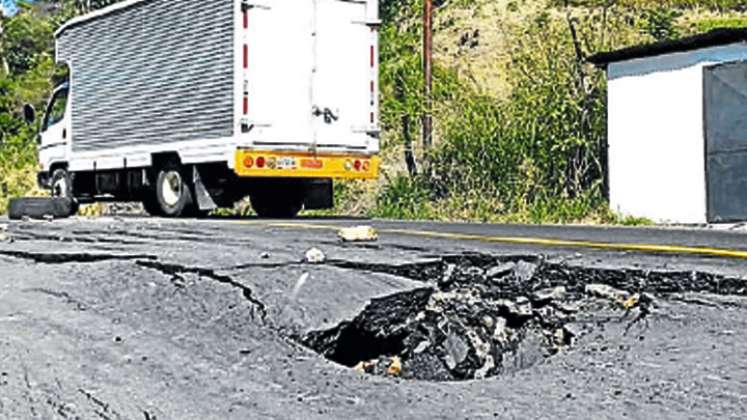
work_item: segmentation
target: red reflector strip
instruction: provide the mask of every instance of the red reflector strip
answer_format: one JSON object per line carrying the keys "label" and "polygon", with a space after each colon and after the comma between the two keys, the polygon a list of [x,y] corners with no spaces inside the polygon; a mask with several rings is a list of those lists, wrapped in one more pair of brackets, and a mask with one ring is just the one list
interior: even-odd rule
{"label": "red reflector strip", "polygon": [[372,112],[370,114],[370,120],[371,124],[374,124],[375,122],[375,114],[376,113]]}
{"label": "red reflector strip", "polygon": [[243,25],[244,29],[248,29],[249,23],[249,21],[248,10],[244,10],[243,13]]}
{"label": "red reflector strip", "polygon": [[375,67],[375,47],[372,45],[370,49],[370,64],[372,68]]}
{"label": "red reflector strip", "polygon": [[245,95],[243,99],[243,113],[244,115],[248,115],[249,111],[249,99],[247,95]]}
{"label": "red reflector strip", "polygon": [[245,44],[243,47],[243,61],[244,69],[248,69],[249,65],[249,54],[248,45]]}

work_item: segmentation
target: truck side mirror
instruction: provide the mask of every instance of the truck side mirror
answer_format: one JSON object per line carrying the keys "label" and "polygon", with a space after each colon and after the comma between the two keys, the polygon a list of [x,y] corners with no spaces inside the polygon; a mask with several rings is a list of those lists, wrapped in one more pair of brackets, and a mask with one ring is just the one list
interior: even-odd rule
{"label": "truck side mirror", "polygon": [[30,125],[33,124],[36,119],[36,113],[35,109],[32,105],[28,104],[25,104],[23,108],[24,118],[25,122]]}

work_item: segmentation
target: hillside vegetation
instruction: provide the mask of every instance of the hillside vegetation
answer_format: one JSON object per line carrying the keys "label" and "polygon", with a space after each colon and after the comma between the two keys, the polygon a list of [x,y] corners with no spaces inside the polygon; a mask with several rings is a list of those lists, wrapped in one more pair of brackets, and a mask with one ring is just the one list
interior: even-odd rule
{"label": "hillside vegetation", "polygon": [[[435,42],[436,56],[434,117],[436,126],[435,143],[431,150],[424,150],[419,142],[421,118],[426,111],[422,91],[420,31],[422,0],[388,0],[382,2],[382,106],[384,173],[379,182],[346,182],[337,184],[337,213],[370,215],[378,217],[526,222],[579,222],[630,223],[641,222],[609,213],[604,198],[605,79],[603,73],[584,62],[589,54],[635,44],[674,38],[719,27],[747,27],[747,9],[741,0],[576,0],[463,0],[437,1]],[[21,103],[30,102],[41,108],[51,88],[65,76],[53,65],[53,30],[68,18],[112,1],[62,0],[27,4],[18,15],[0,21],[0,212],[6,208],[8,197],[35,193],[35,133],[21,122]]]}

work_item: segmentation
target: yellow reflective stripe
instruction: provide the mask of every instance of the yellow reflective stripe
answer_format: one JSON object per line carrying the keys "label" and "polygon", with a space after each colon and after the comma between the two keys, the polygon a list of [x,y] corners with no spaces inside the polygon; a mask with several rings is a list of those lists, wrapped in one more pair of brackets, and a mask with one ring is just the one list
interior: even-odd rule
{"label": "yellow reflective stripe", "polygon": [[[612,243],[527,237],[493,236],[405,229],[375,229],[380,233],[384,233],[440,239],[460,240],[519,245],[526,245],[556,247],[581,248],[604,250],[649,253],[681,254],[740,259],[747,259],[747,251],[729,249],[672,245],[667,245],[627,243]],[[256,224],[270,227],[292,229],[323,230],[338,231],[341,227],[326,225],[298,223],[269,223],[257,222]]]}

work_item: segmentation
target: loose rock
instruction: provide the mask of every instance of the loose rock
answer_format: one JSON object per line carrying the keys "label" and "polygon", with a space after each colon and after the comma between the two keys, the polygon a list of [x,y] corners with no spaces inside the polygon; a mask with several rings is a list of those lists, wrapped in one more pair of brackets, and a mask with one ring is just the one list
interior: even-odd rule
{"label": "loose rock", "polygon": [[374,228],[370,226],[357,226],[359,227],[345,228],[341,229],[338,233],[338,235],[343,242],[372,242],[378,240],[378,234]]}

